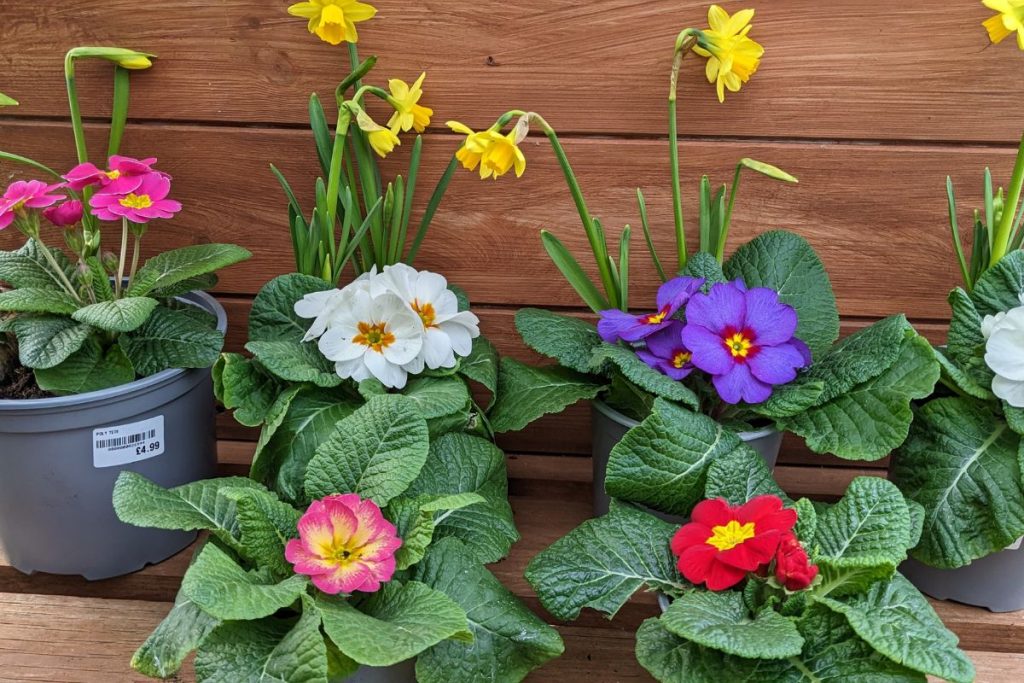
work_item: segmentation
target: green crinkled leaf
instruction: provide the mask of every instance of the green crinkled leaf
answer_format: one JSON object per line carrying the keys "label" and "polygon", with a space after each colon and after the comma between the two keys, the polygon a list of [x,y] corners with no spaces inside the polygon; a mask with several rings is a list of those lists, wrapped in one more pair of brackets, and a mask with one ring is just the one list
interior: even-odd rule
{"label": "green crinkled leaf", "polygon": [[793,532],[804,545],[809,548],[813,547],[816,536],[817,522],[817,512],[812,501],[806,498],[800,498],[795,502],[794,507],[797,512],[798,517]]}
{"label": "green crinkled leaf", "polygon": [[950,293],[948,300],[953,310],[947,340],[947,348],[949,356],[974,382],[984,387],[991,387],[993,373],[984,360],[986,342],[981,330],[982,318],[969,294],[960,287]]}
{"label": "green crinkled leaf", "polygon": [[824,266],[813,249],[802,237],[785,231],[773,231],[762,234],[740,247],[724,265],[724,273],[730,281],[741,277],[748,287],[767,287],[777,291],[781,301],[795,308],[799,318],[796,336],[807,344],[815,358],[828,351],[839,335],[839,317],[831,284]]}
{"label": "green crinkled leaf", "polygon": [[765,417],[777,419],[798,415],[810,409],[818,403],[824,391],[825,383],[819,380],[798,381],[775,388],[773,394],[766,402],[750,407],[754,412]]}
{"label": "green crinkled leaf", "polygon": [[505,457],[501,450],[488,440],[467,434],[451,433],[435,439],[431,444],[427,460],[417,478],[405,492],[406,496],[441,496],[465,493],[475,493],[483,497],[486,502],[452,512],[442,520],[435,521],[434,539],[455,537],[464,543],[480,562],[487,563],[497,562],[508,554],[512,544],[519,539],[508,498],[507,471]]}
{"label": "green crinkled leaf", "polygon": [[518,311],[515,317],[516,327],[527,346],[544,356],[557,360],[561,366],[583,373],[589,373],[593,351],[603,343],[593,325],[577,317],[561,315],[542,309],[526,308]]}
{"label": "green crinkled leaf", "polygon": [[585,606],[613,616],[640,587],[674,592],[685,589],[670,551],[670,539],[678,527],[637,509],[613,500],[609,513],[605,516],[587,521],[533,558],[526,570],[526,578],[537,592],[544,607],[558,619],[568,621],[576,619]]}
{"label": "green crinkled leaf", "polygon": [[951,360],[941,349],[932,347],[935,359],[939,363],[941,371],[941,377],[944,381],[957,389],[961,393],[984,401],[993,400],[995,397],[988,387],[980,384],[974,377]]}
{"label": "green crinkled leaf", "polygon": [[425,559],[417,566],[415,578],[452,599],[466,612],[473,642],[469,645],[444,640],[417,658],[417,678],[420,683],[477,683],[488,681],[513,683],[520,681],[533,669],[562,654],[565,646],[557,632],[534,614],[477,561],[463,544],[454,538],[440,540],[431,547]]}
{"label": "green crinkled leaf", "polygon": [[76,394],[91,392],[130,383],[136,379],[136,373],[131,363],[119,346],[115,345],[104,351],[95,336],[89,336],[79,350],[55,367],[48,369],[37,369],[34,374],[39,388],[57,395]]}
{"label": "green crinkled leaf", "polygon": [[214,368],[215,388],[218,400],[229,410],[233,410],[235,420],[245,426],[254,427],[262,424],[277,398],[284,388],[284,384],[265,370],[258,362],[236,353],[226,353],[221,355]]}
{"label": "green crinkled leaf", "polygon": [[727,281],[721,265],[714,255],[702,251],[691,255],[688,259],[686,265],[680,274],[686,276],[705,279],[705,283],[702,287],[702,292],[707,293],[714,284]]}
{"label": "green crinkled leaf", "polygon": [[238,246],[226,244],[201,244],[165,251],[150,259],[138,270],[130,285],[128,295],[132,297],[144,296],[157,289],[165,289],[182,282],[221,269],[252,257],[249,251]]}
{"label": "green crinkled leaf", "polygon": [[1020,296],[1024,291],[1024,251],[1016,250],[1007,254],[994,266],[985,271],[978,280],[971,293],[971,298],[975,304],[978,312],[982,317],[1010,310],[1021,305]]}
{"label": "green crinkled leaf", "polygon": [[[42,252],[43,247],[35,240],[31,239],[16,251],[0,251],[0,280],[5,282],[16,288],[35,288],[56,291],[64,291],[58,276],[51,273],[49,264]],[[50,249],[50,252],[69,280],[74,282],[75,268],[67,259],[63,252],[58,249]]]}
{"label": "green crinkled leaf", "polygon": [[94,255],[89,257],[85,260],[85,264],[88,269],[88,273],[82,277],[87,279],[88,277],[90,288],[97,301],[101,302],[106,301],[112,301],[115,295],[112,282],[99,257]]}
{"label": "green crinkled leaf", "polygon": [[222,349],[224,338],[222,333],[203,324],[187,313],[158,305],[149,317],[137,330],[119,336],[119,343],[140,376],[147,376],[172,368],[209,368],[216,362]]}
{"label": "green crinkled leaf", "polygon": [[412,402],[426,420],[431,420],[448,416],[461,412],[468,413],[471,398],[467,384],[456,376],[438,377],[425,377],[421,376],[410,379],[401,394]]}
{"label": "green crinkled leaf", "polygon": [[297,504],[305,504],[310,500],[305,491],[306,472],[315,452],[334,432],[338,424],[358,408],[359,403],[344,390],[328,390],[307,386],[293,388],[280,396],[269,412],[254,457],[251,476],[274,490],[286,501]]}
{"label": "green crinkled leaf", "polygon": [[839,502],[818,515],[815,538],[818,551],[814,559],[821,569],[824,587],[819,589],[820,593],[834,595],[863,591],[874,581],[891,577],[900,563],[906,559],[908,543],[911,537],[911,522],[908,507],[900,491],[891,483],[879,477],[859,477],[852,482]]}
{"label": "green crinkled leaf", "polygon": [[315,342],[300,343],[291,341],[249,341],[245,347],[272,375],[289,382],[307,382],[323,388],[332,388],[341,385],[343,380],[336,372],[334,364],[325,358]]}
{"label": "green crinkled leaf", "polygon": [[672,602],[660,619],[667,630],[684,639],[721,652],[751,659],[783,659],[799,655],[804,642],[793,621],[768,608],[753,616],[745,605],[742,594],[735,592],[694,591],[684,594]]}
{"label": "green crinkled leaf", "polygon": [[309,598],[303,597],[303,612],[298,620],[268,618],[257,621],[228,622],[217,628],[200,648],[196,658],[195,669],[199,683],[328,683],[328,651],[320,629],[321,620],[318,611]]}
{"label": "green crinkled leaf", "polygon": [[470,355],[462,359],[459,369],[460,374],[484,386],[494,395],[497,391],[499,356],[493,344],[483,336],[479,336],[473,340],[473,346]]}
{"label": "green crinkled leaf", "polygon": [[240,477],[222,478],[196,482],[170,489],[160,487],[137,473],[126,471],[120,474],[115,484],[113,494],[113,506],[121,521],[135,526],[187,531],[206,530],[212,531],[219,539],[234,549],[239,550],[239,531],[235,502],[218,494],[221,490],[231,488],[252,488],[263,490],[262,486],[248,478]]}
{"label": "green crinkled leaf", "polygon": [[148,318],[158,304],[157,300],[146,297],[129,297],[93,304],[79,309],[71,316],[74,320],[91,325],[102,330],[122,333],[131,332],[139,328]]}
{"label": "green crinkled leaf", "polygon": [[405,491],[418,476],[427,458],[429,447],[429,436],[426,423],[413,402],[400,395],[376,396],[339,423],[331,437],[317,449],[308,467],[305,480],[306,494],[315,499],[338,493],[356,493],[382,506]]}
{"label": "green crinkled leaf", "polygon": [[635,652],[638,662],[660,683],[758,683],[767,680],[760,671],[760,662],[729,656],[682,639],[669,632],[659,618],[651,618],[644,621],[636,633],[636,645]]}
{"label": "green crinkled leaf", "polygon": [[1024,435],[1024,409],[1012,407],[1003,400],[1003,413],[1009,428],[1019,435]]}
{"label": "green crinkled leaf", "polygon": [[186,279],[169,286],[157,288],[150,292],[153,296],[161,298],[170,298],[180,296],[191,292],[200,291],[208,291],[213,289],[217,285],[219,278],[214,273],[208,273]]}
{"label": "green crinkled leaf", "polygon": [[[398,498],[391,501],[385,511],[385,515],[396,527],[398,536],[403,540],[402,545],[395,554],[397,570],[404,570],[418,563],[423,557],[433,538],[436,520],[441,519],[458,510],[487,502],[483,497],[475,493],[460,493],[440,496],[422,496],[414,498]],[[438,517],[439,512],[446,513]]]}
{"label": "green crinkled leaf", "polygon": [[19,315],[13,322],[14,331],[18,340],[19,360],[23,366],[34,369],[49,369],[58,366],[81,348],[85,341],[94,331],[90,326],[76,322],[68,318],[48,315]]}
{"label": "green crinkled leaf", "polygon": [[219,494],[235,503],[240,555],[254,565],[267,569],[280,578],[293,575],[293,567],[285,558],[285,548],[288,541],[299,536],[297,526],[302,513],[291,506],[278,500],[274,494],[257,488],[222,488]]}
{"label": "green crinkled leaf", "polygon": [[652,368],[642,361],[633,350],[620,345],[603,344],[595,349],[591,370],[607,374],[609,362],[631,382],[643,389],[659,397],[676,402],[695,410],[699,407],[699,399],[695,393],[685,385]]}
{"label": "green crinkled leaf", "polygon": [[20,288],[0,293],[0,311],[15,312],[65,314],[71,314],[79,309],[79,305],[72,296],[61,290],[50,288]]}
{"label": "green crinkled leaf", "polygon": [[133,655],[131,665],[134,670],[152,678],[168,678],[177,673],[190,653],[201,645],[215,628],[222,624],[221,620],[206,614],[180,591],[171,611]]}
{"label": "green crinkled leaf", "polygon": [[313,321],[296,316],[293,306],[307,294],[332,289],[332,285],[319,278],[295,273],[275,278],[263,287],[254,301],[249,320],[249,340],[260,342],[289,342],[300,343],[311,325]]}
{"label": "green crinkled leaf", "polygon": [[[847,385],[846,372],[850,367],[862,367],[871,378],[823,401],[803,412],[778,421],[780,427],[804,437],[809,447],[818,453],[831,453],[847,459],[860,460],[876,460],[884,457],[906,440],[913,419],[911,401],[929,396],[939,378],[939,366],[929,343],[914,332],[906,332],[895,348],[896,359],[879,374],[867,369],[869,363],[856,362],[833,375],[840,384]],[[889,328],[889,321],[884,321],[872,327]],[[837,352],[854,360],[854,353]],[[873,346],[865,343],[860,349],[865,352]],[[832,393],[827,382],[824,397]],[[884,330],[880,337],[888,339],[889,333]],[[821,362],[829,363],[832,353]]]}
{"label": "green crinkled leaf", "polygon": [[210,615],[223,620],[254,620],[273,615],[279,610],[289,607],[305,593],[308,578],[293,574],[287,579],[279,583],[269,583],[266,576],[245,570],[214,543],[205,545],[184,577],[182,583],[182,592],[205,612]]}
{"label": "green crinkled leaf", "polygon": [[841,599],[823,598],[818,601],[832,610],[845,616],[851,628],[873,648],[895,662],[921,673],[933,675],[954,683],[971,683],[975,677],[975,670],[971,662],[958,647],[958,637],[946,629],[930,604],[910,582],[897,573],[890,581],[878,581],[866,593],[849,596]]}
{"label": "green crinkled leaf", "polygon": [[719,456],[713,460],[707,470],[704,498],[723,498],[733,505],[742,504],[759,495],[775,495],[785,501],[789,499],[775,481],[763,457],[748,447],[740,447]]}
{"label": "green crinkled leaf", "polygon": [[907,499],[908,510],[910,514],[910,534],[907,545],[908,548],[913,548],[919,544],[923,529],[926,513],[924,507],[915,501]]}
{"label": "green crinkled leaf", "polygon": [[535,420],[549,413],[557,413],[581,400],[594,398],[603,387],[590,377],[565,367],[534,368],[509,358],[502,358],[500,362],[497,398],[490,411],[489,417],[492,428],[497,433],[521,430]]}
{"label": "green crinkled leaf", "polygon": [[317,602],[323,621],[324,630],[341,652],[361,664],[371,666],[389,666],[416,656],[440,642],[454,637],[464,640],[468,639],[468,624],[465,611],[445,594],[417,581],[402,584],[392,580],[361,604],[358,610],[346,601],[329,599],[321,595]]}
{"label": "green crinkled leaf", "polygon": [[944,398],[931,401],[918,410],[907,443],[893,456],[890,477],[907,498],[922,505],[926,512],[920,542],[912,553],[915,558],[930,565],[943,568],[959,567],[1006,547],[1024,534],[1024,482],[1019,457],[1021,440],[989,406],[969,398]]}
{"label": "green crinkled leaf", "polygon": [[708,469],[715,459],[747,448],[736,435],[708,417],[685,409],[659,398],[655,403],[654,412],[638,426],[631,429],[612,450],[607,467],[605,488],[610,496],[651,507],[668,514],[685,515],[704,495]]}

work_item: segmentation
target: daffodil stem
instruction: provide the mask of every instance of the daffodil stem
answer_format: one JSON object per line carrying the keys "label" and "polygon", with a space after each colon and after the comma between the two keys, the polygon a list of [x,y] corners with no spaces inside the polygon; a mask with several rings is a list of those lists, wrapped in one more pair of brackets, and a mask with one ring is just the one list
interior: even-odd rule
{"label": "daffodil stem", "polygon": [[122,236],[118,270],[115,282],[115,298],[120,298],[123,288],[123,282],[126,259],[128,237],[129,231],[127,218],[122,218]]}
{"label": "daffodil stem", "polygon": [[77,156],[79,163],[87,163],[88,155],[75,78],[74,55],[70,51],[65,58],[65,72],[70,114],[72,123]]}
{"label": "daffodil stem", "polygon": [[668,101],[669,109],[669,136],[674,225],[677,248],[678,270],[681,271],[686,265],[688,258],[682,205],[679,151],[678,142],[678,121],[677,92],[679,75],[683,59],[697,41],[697,37],[686,28],[677,39],[670,79],[670,88]]}
{"label": "daffodil stem", "polygon": [[[326,220],[327,226],[333,237],[336,221],[338,196],[341,180],[343,158],[352,114],[348,107],[342,106],[339,110],[333,146],[328,179],[327,198],[327,213]],[[332,239],[330,245],[332,249],[334,244]]]}
{"label": "daffodil stem", "polygon": [[735,201],[740,183],[743,166],[742,164],[738,164],[735,171],[733,183],[730,189],[727,209],[723,218],[716,251],[716,257],[719,263],[723,263],[726,243],[729,232]]}
{"label": "daffodil stem", "polygon": [[994,267],[1008,252],[1018,208],[1024,186],[1024,135],[1022,137],[1003,211],[997,233],[993,242],[993,247],[990,262],[990,267]]}
{"label": "daffodil stem", "polygon": [[612,307],[617,308],[621,305],[620,290],[615,284],[615,278],[612,272],[608,255],[606,242],[602,232],[591,215],[580,187],[564,149],[554,129],[539,114],[531,113],[530,119],[539,124],[551,144],[568,185],[589,242],[594,254],[600,277],[608,299]]}

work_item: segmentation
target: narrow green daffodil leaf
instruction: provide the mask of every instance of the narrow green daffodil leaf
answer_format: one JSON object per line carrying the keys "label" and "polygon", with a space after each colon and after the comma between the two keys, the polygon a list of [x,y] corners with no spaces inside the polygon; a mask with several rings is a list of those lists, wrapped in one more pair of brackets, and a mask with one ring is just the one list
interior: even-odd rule
{"label": "narrow green daffodil leaf", "polygon": [[740,162],[742,166],[777,180],[792,183],[799,183],[797,178],[775,166],[749,158],[743,158]]}
{"label": "narrow green daffodil leaf", "polygon": [[541,230],[542,244],[552,260],[569,283],[591,309],[596,312],[610,309],[610,304],[583,270],[579,263],[557,237],[547,231]]}

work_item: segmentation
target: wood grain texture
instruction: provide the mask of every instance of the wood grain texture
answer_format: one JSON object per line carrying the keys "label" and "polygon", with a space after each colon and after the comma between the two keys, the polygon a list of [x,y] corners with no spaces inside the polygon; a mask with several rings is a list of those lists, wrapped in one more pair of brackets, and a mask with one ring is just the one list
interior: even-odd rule
{"label": "wood grain texture", "polygon": [[[962,187],[965,212],[987,164],[999,179],[1010,173],[1012,152],[979,147],[877,146],[799,143],[683,142],[682,146],[690,235],[696,235],[696,185],[699,171],[708,171],[717,182],[726,180],[739,157],[750,156],[778,164],[802,179],[797,187],[748,176],[737,204],[731,243],[736,246],[769,229],[786,228],[800,233],[813,244],[828,267],[843,315],[878,317],[901,311],[917,319],[947,319],[946,293],[959,281],[949,241],[944,194],[945,177],[950,171]],[[172,221],[155,224],[146,240],[146,251],[204,242],[235,242],[251,248],[255,258],[223,273],[220,292],[252,294],[271,277],[293,268],[284,198],[266,164],[277,162],[304,197],[311,191],[314,162],[310,135],[296,131],[145,125],[129,130],[126,152],[161,157],[161,167],[176,177],[173,194],[185,203],[185,210]],[[532,138],[525,146],[530,164],[523,179],[483,183],[469,172],[458,173],[423,249],[419,267],[443,272],[466,289],[477,304],[579,305],[579,299],[550,262],[539,241],[539,230],[551,229],[583,260],[587,254],[586,239],[547,142]],[[656,240],[666,258],[672,243],[667,145],[663,141],[603,139],[572,139],[566,145],[594,214],[603,218],[612,240],[624,224],[637,222],[636,186],[647,194]],[[62,169],[71,166],[71,140],[67,125],[0,122],[2,146]],[[657,281],[638,236],[634,244],[632,303],[639,308],[652,299]],[[429,189],[456,145],[453,138],[430,135],[426,141],[421,186]],[[13,230],[0,234],[0,248],[14,246],[20,236]]]}
{"label": "wood grain texture", "polygon": [[[882,0],[845,0],[841,3],[812,0],[750,0],[742,5],[758,9],[752,35],[767,48],[761,68],[741,94],[720,105],[703,76],[703,59],[689,59],[684,71],[682,133],[693,135],[857,139],[1012,141],[1020,136],[1019,94],[1006,86],[1005,76],[1017,57],[1010,46],[990,47],[981,22],[991,14],[978,2],[945,3],[940,10],[926,0],[893,3]],[[668,78],[674,37],[685,26],[706,26],[706,0],[518,0],[434,0],[418,3],[378,0],[379,18],[360,27],[362,53],[381,55],[376,82],[396,76],[410,80],[427,70],[427,102],[437,110],[439,122],[452,118],[488,126],[502,109],[517,108],[539,110],[561,131],[665,135]],[[6,0],[0,34],[5,91],[24,103],[13,115],[65,115],[61,60],[64,50],[82,44],[121,45],[159,54],[157,67],[135,78],[134,116],[148,119],[304,123],[309,92],[330,93],[340,79],[347,52],[307,34],[303,20],[287,16],[282,0],[221,0],[215,3],[180,0],[142,4],[125,0],[80,0],[72,4]],[[87,113],[104,114],[109,108],[108,73],[101,65],[86,65],[79,75]]]}

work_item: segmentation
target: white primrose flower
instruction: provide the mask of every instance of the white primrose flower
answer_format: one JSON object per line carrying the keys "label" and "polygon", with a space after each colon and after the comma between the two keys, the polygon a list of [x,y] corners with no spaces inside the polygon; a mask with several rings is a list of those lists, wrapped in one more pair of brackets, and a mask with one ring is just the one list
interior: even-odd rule
{"label": "white primrose flower", "polygon": [[[992,385],[993,393],[1014,407],[1024,408],[1024,305],[1006,312],[991,316],[986,316],[982,324],[982,331],[986,339],[985,362],[995,374]],[[1024,304],[1024,295],[1020,297]]]}
{"label": "white primrose flower", "polygon": [[387,387],[401,389],[406,385],[408,373],[405,367],[420,354],[423,344],[422,324],[418,316],[411,312],[397,296],[387,293],[373,298],[366,288],[356,288],[335,312],[328,328],[319,341],[319,349],[327,359],[335,362],[337,372],[342,378],[360,381],[374,377]]}
{"label": "white primrose flower", "polygon": [[404,263],[384,267],[380,275],[371,280],[371,293],[375,296],[388,292],[400,298],[408,310],[415,314],[420,322],[423,339],[423,346],[418,356],[406,366],[406,370],[414,374],[421,372],[426,367],[430,369],[455,367],[457,356],[464,357],[471,353],[473,339],[480,335],[478,317],[471,312],[459,310],[457,297],[448,287],[447,280],[441,275],[427,271],[418,271]]}
{"label": "white primrose flower", "polygon": [[300,317],[314,319],[313,323],[303,338],[303,342],[309,342],[322,336],[333,324],[342,308],[356,291],[367,291],[371,280],[376,274],[376,265],[372,270],[362,275],[342,289],[334,289],[307,294],[299,301],[294,304],[294,313]]}

